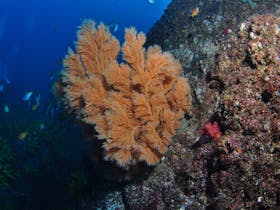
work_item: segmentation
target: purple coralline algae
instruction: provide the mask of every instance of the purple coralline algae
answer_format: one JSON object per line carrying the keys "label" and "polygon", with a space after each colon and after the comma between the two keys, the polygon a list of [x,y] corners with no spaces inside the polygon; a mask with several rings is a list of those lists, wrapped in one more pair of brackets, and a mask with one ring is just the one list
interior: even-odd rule
{"label": "purple coralline algae", "polygon": [[[126,209],[173,209],[177,210],[190,209],[280,209],[280,64],[279,55],[280,37],[279,0],[254,0],[255,7],[241,1],[219,1],[173,0],[161,18],[153,27],[147,35],[147,45],[158,44],[165,50],[169,50],[181,62],[192,91],[192,104],[191,111],[185,117],[182,128],[159,163],[153,168],[147,168],[145,176],[139,173],[127,182],[119,189],[122,201]],[[215,141],[210,135],[201,135],[201,131],[208,122],[213,125],[215,121],[221,133]],[[194,18],[189,17],[194,7],[199,7],[199,12]]]}
{"label": "purple coralline algae", "polygon": [[[280,62],[279,58],[280,50],[280,33],[279,29],[280,23],[280,19],[278,15],[266,14],[268,15],[254,15],[240,25],[240,30],[237,36],[232,38],[232,43],[224,48],[217,60],[217,64],[210,77],[209,87],[213,83],[219,83],[220,98],[218,107],[216,112],[224,129],[224,134],[218,146],[219,153],[216,157],[219,165],[212,164],[211,168],[215,168],[210,177],[211,182],[215,191],[214,195],[213,204],[228,208],[233,206],[236,208],[250,208],[257,209],[262,208],[275,209],[279,207],[280,176],[280,98],[278,93],[280,86]],[[228,197],[232,196],[231,205],[224,205],[224,197]]]}

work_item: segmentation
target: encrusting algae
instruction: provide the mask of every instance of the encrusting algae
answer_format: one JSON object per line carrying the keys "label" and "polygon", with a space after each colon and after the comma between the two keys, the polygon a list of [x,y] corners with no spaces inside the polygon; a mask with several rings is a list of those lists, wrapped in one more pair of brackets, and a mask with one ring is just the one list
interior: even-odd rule
{"label": "encrusting algae", "polygon": [[78,119],[98,132],[98,138],[104,141],[105,159],[116,161],[119,166],[126,168],[143,160],[149,165],[155,165],[167,150],[172,139],[180,125],[180,121],[189,109],[191,103],[189,86],[185,78],[180,77],[181,65],[169,52],[162,52],[160,47],[155,45],[146,50],[142,47],[147,37],[142,33],[137,33],[134,28],[126,29],[125,34],[125,41],[121,49],[124,62],[119,63],[117,59],[120,49],[120,43],[115,37],[111,35],[107,26],[101,24],[96,27],[94,21],[85,21],[78,33],[78,40],[76,44],[76,53],[70,50],[64,61],[64,69],[58,81],[59,93],[65,103],[65,108],[76,114]]}

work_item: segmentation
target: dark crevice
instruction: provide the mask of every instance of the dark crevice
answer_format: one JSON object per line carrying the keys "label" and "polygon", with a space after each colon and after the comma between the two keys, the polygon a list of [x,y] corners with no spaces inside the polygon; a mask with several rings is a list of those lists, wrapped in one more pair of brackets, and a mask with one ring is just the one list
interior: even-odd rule
{"label": "dark crevice", "polygon": [[272,93],[267,90],[264,90],[261,95],[262,96],[262,100],[264,103],[268,103],[273,96]]}

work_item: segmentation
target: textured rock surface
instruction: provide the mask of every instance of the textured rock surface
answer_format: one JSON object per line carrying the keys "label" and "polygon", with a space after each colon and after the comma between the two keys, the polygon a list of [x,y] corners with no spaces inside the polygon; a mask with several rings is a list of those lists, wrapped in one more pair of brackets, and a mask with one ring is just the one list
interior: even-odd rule
{"label": "textured rock surface", "polygon": [[[190,115],[186,116],[183,132],[178,135],[165,157],[148,178],[126,185],[123,194],[123,199],[128,209],[218,209],[261,208],[276,209],[280,207],[279,194],[280,179],[279,116],[279,52],[275,46],[273,53],[259,49],[263,54],[257,53],[254,47],[251,30],[256,34],[266,48],[270,48],[274,44],[279,43],[279,12],[275,12],[279,6],[280,1],[243,1],[192,1],[174,0],[169,6],[162,17],[151,30],[148,36],[147,46],[155,43],[161,45],[164,50],[170,50],[183,64],[185,77],[187,76],[192,90],[193,106]],[[212,141],[204,136],[200,136],[201,127],[208,121],[217,121],[223,133],[220,141]],[[193,18],[189,16],[194,6],[201,8],[199,14]],[[275,32],[266,30],[268,34],[261,33],[262,24],[264,29],[273,28],[267,26],[274,24]],[[258,16],[248,19],[254,13],[265,14],[269,12],[276,16]],[[239,33],[240,28],[245,26],[246,30]],[[244,95],[245,88],[249,95]],[[267,61],[266,56],[272,57]]]}

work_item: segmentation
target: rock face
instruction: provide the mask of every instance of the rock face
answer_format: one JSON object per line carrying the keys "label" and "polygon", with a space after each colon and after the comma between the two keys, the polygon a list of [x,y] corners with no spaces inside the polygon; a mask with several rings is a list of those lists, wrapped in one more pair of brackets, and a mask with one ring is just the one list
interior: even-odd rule
{"label": "rock face", "polygon": [[[279,52],[280,38],[279,1],[198,1],[174,0],[168,7],[165,13],[150,31],[148,35],[147,45],[158,44],[165,50],[169,50],[182,64],[191,87],[193,102],[190,115],[185,116],[185,124],[169,149],[170,150],[149,176],[126,185],[122,192],[122,198],[127,209],[276,209],[280,208],[280,112],[280,65]],[[204,135],[201,131],[207,122],[218,123],[223,135],[215,141]],[[193,17],[189,16],[194,7],[199,7],[199,13]]]}

